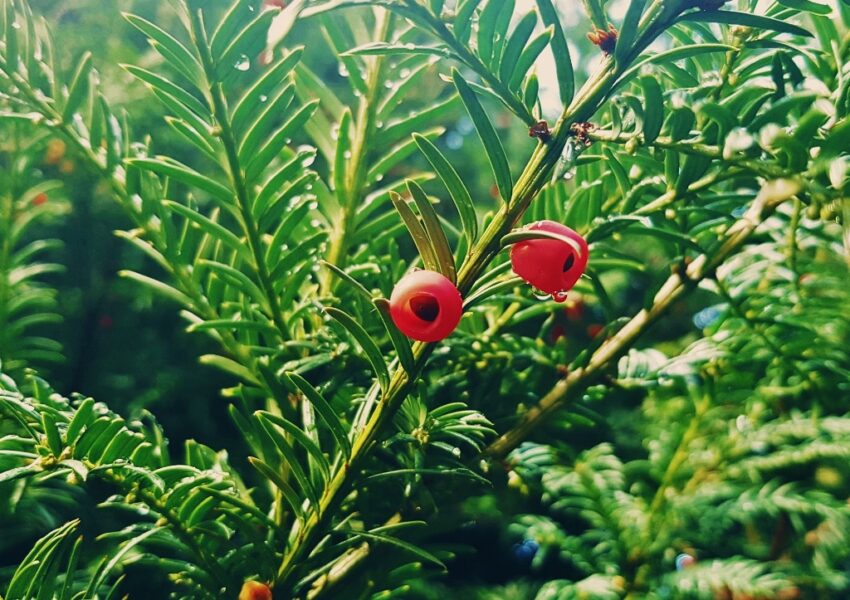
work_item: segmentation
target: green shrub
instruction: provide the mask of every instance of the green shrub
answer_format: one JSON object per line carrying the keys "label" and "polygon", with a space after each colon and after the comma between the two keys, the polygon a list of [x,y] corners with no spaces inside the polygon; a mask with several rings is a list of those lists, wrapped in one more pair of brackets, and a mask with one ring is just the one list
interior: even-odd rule
{"label": "green shrub", "polygon": [[[41,19],[24,0],[4,0],[0,58],[0,361],[0,525],[5,599],[155,597],[276,598],[835,598],[848,591],[850,419],[845,401],[850,380],[847,197],[850,9],[845,3],[670,0],[585,1],[583,13],[548,0],[326,0],[145,3],[101,47],[65,26],[74,18],[95,31],[112,23],[99,3],[59,15],[49,2]],[[108,323],[80,305],[105,288],[135,316],[122,330],[119,356],[104,351],[93,363],[132,371],[131,384],[113,385],[104,367],[93,368],[92,386],[115,398],[64,397],[37,374],[56,362],[90,360],[55,320]],[[523,228],[543,219],[568,224],[590,243],[588,270],[562,304],[539,295],[511,271],[510,248],[553,236]],[[411,341],[395,326],[389,303],[395,283],[414,267],[440,272],[464,297],[464,316],[451,336],[438,344]],[[63,257],[56,234],[78,245],[81,229],[103,227],[119,218],[79,197],[110,197],[121,210],[121,283],[56,278]],[[145,323],[151,296],[158,311],[179,312],[202,367],[164,349],[185,334]],[[152,412],[174,420],[189,439],[177,456]],[[210,367],[225,381],[219,397],[206,397]],[[214,422],[226,412],[236,429]],[[71,203],[58,197],[63,180]]]}

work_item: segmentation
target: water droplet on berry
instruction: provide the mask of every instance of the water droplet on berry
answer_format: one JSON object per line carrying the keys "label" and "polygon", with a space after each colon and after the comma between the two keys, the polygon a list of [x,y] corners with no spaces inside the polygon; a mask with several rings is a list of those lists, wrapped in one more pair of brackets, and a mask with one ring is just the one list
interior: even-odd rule
{"label": "water droplet on berry", "polygon": [[558,303],[562,303],[566,301],[569,292],[561,290],[563,291],[558,291],[553,293],[552,296],[553,300]]}
{"label": "water droplet on berry", "polygon": [[239,55],[239,57],[234,65],[234,67],[236,70],[244,72],[249,70],[251,65],[250,60],[247,55]]}

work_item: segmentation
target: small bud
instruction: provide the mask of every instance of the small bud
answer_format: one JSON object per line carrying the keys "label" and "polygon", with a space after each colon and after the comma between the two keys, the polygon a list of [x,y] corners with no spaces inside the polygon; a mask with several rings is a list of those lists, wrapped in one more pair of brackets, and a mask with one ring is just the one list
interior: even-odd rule
{"label": "small bud", "polygon": [[48,143],[44,159],[45,164],[56,165],[64,157],[66,149],[65,143],[61,140],[57,139],[53,139]]}
{"label": "small bud", "polygon": [[529,137],[536,138],[546,141],[550,136],[550,132],[548,124],[545,120],[541,120],[536,123],[529,128]]}
{"label": "small bud", "polygon": [[596,128],[595,124],[588,122],[576,122],[571,125],[570,132],[574,137],[577,142],[587,147],[591,146],[592,142],[589,136]]}
{"label": "small bud", "polygon": [[617,30],[610,23],[607,30],[600,29],[598,28],[587,34],[588,39],[595,45],[599,47],[605,55],[609,55],[613,53],[615,48],[618,35]]}
{"label": "small bud", "polygon": [[243,585],[239,595],[238,600],[272,600],[273,598],[270,588],[265,584],[254,581],[246,581]]}

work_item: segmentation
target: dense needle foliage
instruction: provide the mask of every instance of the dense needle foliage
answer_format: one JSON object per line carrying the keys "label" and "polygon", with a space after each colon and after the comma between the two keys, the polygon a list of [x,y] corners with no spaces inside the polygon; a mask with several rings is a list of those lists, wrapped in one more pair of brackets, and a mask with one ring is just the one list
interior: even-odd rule
{"label": "dense needle foliage", "polygon": [[[850,4],[823,0],[368,0],[76,2],[0,0],[0,596],[6,600],[154,598],[304,598],[779,598],[841,598],[850,592],[850,312],[850,198]],[[521,228],[543,219],[570,225],[590,243],[589,268],[563,304],[541,295],[511,272],[510,246],[542,235]],[[394,326],[388,302],[395,283],[414,267],[436,271],[458,285],[465,315],[448,340],[413,343]]]}

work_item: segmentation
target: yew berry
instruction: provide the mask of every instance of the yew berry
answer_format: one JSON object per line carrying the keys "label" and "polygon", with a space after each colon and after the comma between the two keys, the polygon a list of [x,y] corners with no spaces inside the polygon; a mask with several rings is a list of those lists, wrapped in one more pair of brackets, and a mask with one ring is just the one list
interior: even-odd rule
{"label": "yew berry", "polygon": [[569,321],[579,321],[583,318],[585,310],[585,305],[582,299],[579,297],[567,301],[564,310]]}
{"label": "yew berry", "polygon": [[589,338],[594,339],[604,330],[604,326],[598,323],[594,323],[587,326],[586,331]]}
{"label": "yew berry", "polygon": [[444,339],[453,332],[461,319],[463,307],[460,293],[455,285],[446,277],[436,272],[427,270],[419,270],[410,273],[401,279],[394,288],[390,300],[390,315],[397,328],[409,338],[423,342],[434,342]]}
{"label": "yew berry", "polygon": [[539,230],[557,234],[575,241],[581,250],[578,254],[572,244],[557,239],[541,238],[519,242],[513,246],[510,253],[513,270],[517,275],[538,289],[548,294],[552,294],[554,299],[559,302],[566,300],[566,293],[574,286],[585,270],[588,260],[588,247],[586,241],[576,232],[570,228],[552,221],[541,221],[528,226],[527,230]]}
{"label": "yew berry", "polygon": [[262,583],[255,581],[247,581],[243,584],[238,600],[273,600],[272,592],[268,586]]}

